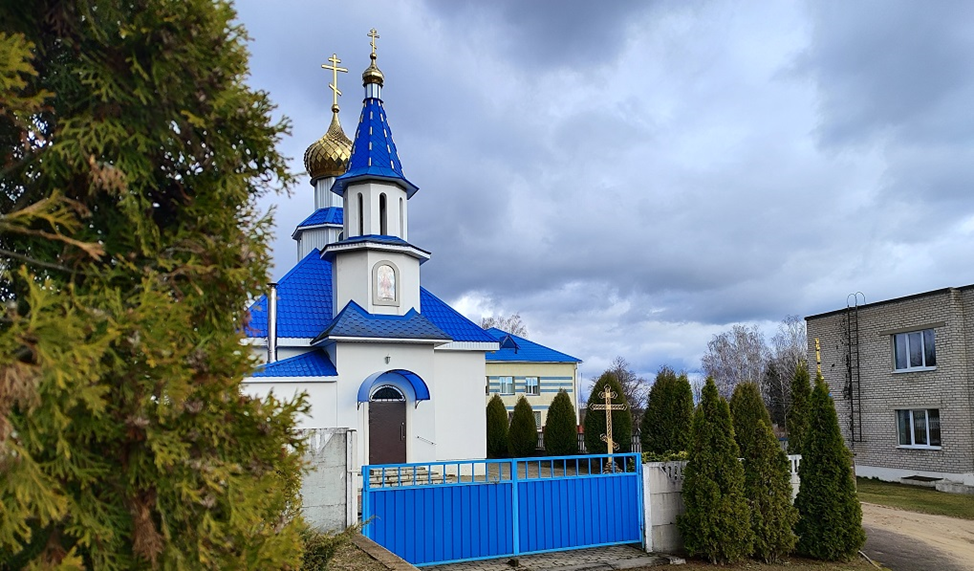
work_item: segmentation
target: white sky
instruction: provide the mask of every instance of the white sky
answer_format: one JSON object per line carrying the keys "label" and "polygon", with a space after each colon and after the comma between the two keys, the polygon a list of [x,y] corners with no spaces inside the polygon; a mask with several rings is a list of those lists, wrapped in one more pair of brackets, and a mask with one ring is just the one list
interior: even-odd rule
{"label": "white sky", "polygon": [[[532,339],[583,359],[584,377],[596,376],[619,354],[650,379],[662,364],[695,372],[711,336],[739,323],[757,323],[769,332],[787,314],[803,316],[845,307],[847,295],[860,290],[870,302],[974,281],[974,2],[658,2],[391,0],[342,2],[315,0],[248,0],[237,3],[240,19],[253,39],[250,84],[266,91],[294,126],[281,148],[301,173],[304,148],[324,133],[330,119],[330,75],[319,67],[335,51],[350,72],[339,77],[343,127],[353,136],[363,95],[360,78],[369,61],[369,28],[378,29],[378,65],[385,75],[384,102],[406,176],[421,188],[410,203],[410,242],[434,254],[423,268],[424,285],[478,322],[482,315],[520,312]],[[296,262],[291,232],[314,208],[306,176],[291,197],[274,198],[279,239],[275,243],[276,278]]]}

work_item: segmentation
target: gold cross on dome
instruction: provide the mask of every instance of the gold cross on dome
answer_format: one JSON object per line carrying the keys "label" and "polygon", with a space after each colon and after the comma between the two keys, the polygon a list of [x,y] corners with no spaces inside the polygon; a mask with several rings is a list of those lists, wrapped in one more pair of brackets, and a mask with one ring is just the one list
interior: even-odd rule
{"label": "gold cross on dome", "polygon": [[373,27],[367,35],[371,38],[371,45],[372,51],[371,56],[374,60],[376,56],[376,45],[375,40],[380,37],[377,32]]}
{"label": "gold cross on dome", "polygon": [[333,107],[338,107],[338,97],[342,94],[337,85],[338,72],[342,72],[346,73],[349,71],[345,68],[342,68],[337,65],[342,62],[337,56],[335,53],[327,60],[333,65],[323,64],[320,66],[324,69],[331,70],[333,73],[333,82],[328,85],[333,91]]}

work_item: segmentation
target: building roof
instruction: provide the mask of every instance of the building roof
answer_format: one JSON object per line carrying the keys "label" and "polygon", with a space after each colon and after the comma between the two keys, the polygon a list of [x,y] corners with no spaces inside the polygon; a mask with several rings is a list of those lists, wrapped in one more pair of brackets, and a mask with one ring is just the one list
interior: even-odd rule
{"label": "building roof", "polygon": [[334,377],[338,375],[336,368],[325,351],[316,349],[300,355],[260,366],[251,376],[256,377],[271,377],[275,378],[288,377]]}
{"label": "building roof", "polygon": [[351,300],[335,318],[329,326],[313,342],[332,337],[351,337],[360,338],[434,340],[451,341],[451,337],[437,327],[414,309],[410,309],[405,315],[384,315],[370,314],[355,302]]}
{"label": "building roof", "polygon": [[546,362],[579,363],[581,360],[529,340],[525,338],[510,334],[497,328],[490,328],[485,332],[501,345],[500,349],[486,354],[486,362]]}
{"label": "building roof", "polygon": [[[962,291],[974,289],[974,284],[970,284],[964,286],[943,288],[879,301],[857,305],[859,310],[863,309],[902,302],[925,297],[948,294],[954,291]],[[805,316],[806,320],[821,318],[844,313],[855,306],[847,306],[847,307],[813,315]],[[850,294],[848,299],[852,299],[852,294]]]}
{"label": "building roof", "polygon": [[[332,291],[332,267],[329,261],[321,258],[319,250],[314,249],[283,277],[278,282],[278,313],[277,332],[279,338],[316,338],[333,324]],[[496,343],[495,339],[477,325],[425,289],[420,287],[420,315],[438,330],[454,341],[464,342]],[[267,337],[267,296],[261,296],[250,308],[250,322],[245,330],[247,337],[258,338]]]}
{"label": "building roof", "polygon": [[328,207],[317,210],[309,216],[297,226],[298,229],[315,226],[326,225],[335,225],[339,226],[343,225],[343,207]]}
{"label": "building roof", "polygon": [[[333,319],[332,298],[332,271],[330,263],[321,259],[319,249],[313,249],[286,274],[278,281],[278,305],[277,334],[279,338],[313,338],[323,331]],[[267,300],[264,294],[250,307],[250,322],[245,331],[248,337],[267,337]]]}
{"label": "building roof", "polygon": [[341,196],[348,184],[359,180],[372,179],[383,180],[395,183],[403,187],[407,192],[407,197],[411,197],[419,188],[405,178],[398,152],[389,127],[385,111],[381,99],[371,97],[365,99],[353,143],[347,171],[336,179],[331,190]]}

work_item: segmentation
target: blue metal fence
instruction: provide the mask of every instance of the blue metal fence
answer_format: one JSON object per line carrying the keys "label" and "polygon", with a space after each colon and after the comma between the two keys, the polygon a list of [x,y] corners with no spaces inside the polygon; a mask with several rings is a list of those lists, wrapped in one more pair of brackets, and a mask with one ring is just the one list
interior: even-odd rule
{"label": "blue metal fence", "polygon": [[421,463],[396,465],[372,465],[363,467],[363,518],[365,535],[416,566],[643,541],[642,465],[638,454],[618,454],[495,460]]}

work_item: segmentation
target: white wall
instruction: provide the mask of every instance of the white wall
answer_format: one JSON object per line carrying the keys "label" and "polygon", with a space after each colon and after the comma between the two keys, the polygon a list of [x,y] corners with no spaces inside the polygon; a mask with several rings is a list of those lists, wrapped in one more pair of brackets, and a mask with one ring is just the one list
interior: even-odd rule
{"label": "white wall", "polygon": [[438,350],[436,362],[436,393],[434,397],[437,401],[436,413],[439,430],[437,445],[437,460],[464,459],[486,459],[486,406],[484,402],[484,384],[486,379],[484,351],[474,351]]}
{"label": "white wall", "polygon": [[[362,249],[357,251],[343,252],[336,256],[333,263],[335,267],[333,283],[334,314],[337,315],[352,299],[371,314],[404,315],[411,309],[420,310],[420,275],[419,260],[404,253]],[[381,261],[391,262],[398,270],[398,288],[399,302],[397,306],[379,305],[373,304],[373,267]]]}

